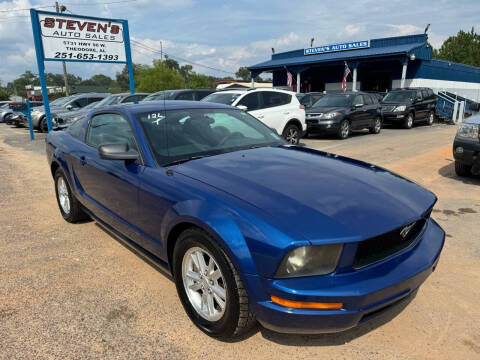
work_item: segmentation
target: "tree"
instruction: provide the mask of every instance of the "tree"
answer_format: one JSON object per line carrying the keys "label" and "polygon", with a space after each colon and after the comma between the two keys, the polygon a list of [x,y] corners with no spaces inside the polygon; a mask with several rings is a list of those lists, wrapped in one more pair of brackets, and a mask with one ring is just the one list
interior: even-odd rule
{"label": "tree", "polygon": [[[123,91],[127,91],[130,90],[128,69],[126,65],[125,65],[121,73],[117,72],[116,75],[116,80],[118,88],[119,88]],[[133,69],[134,81],[135,88],[139,87],[138,86],[138,77],[140,73],[140,72],[145,66],[146,65],[136,64],[132,64]]]}
{"label": "tree", "polygon": [[7,83],[7,88],[11,93],[16,94],[20,96],[26,97],[26,91],[25,86],[30,85],[38,86],[40,83],[38,75],[35,74],[28,70],[19,77],[11,82]]}
{"label": "tree", "polygon": [[10,94],[7,89],[3,88],[0,88],[0,100],[2,101],[9,100]]}
{"label": "tree", "polygon": [[245,67],[240,67],[236,73],[235,74],[236,77],[245,81],[250,81],[251,79],[251,74],[249,70]]}
{"label": "tree", "polygon": [[81,85],[98,86],[102,86],[110,88],[111,87],[115,87],[116,83],[113,79],[108,76],[102,74],[98,74],[91,77],[91,78],[87,80],[83,80],[80,84]]}
{"label": "tree", "polygon": [[191,89],[202,88],[209,88],[211,87],[213,82],[215,81],[213,77],[208,76],[201,74],[195,73],[195,72],[190,75],[189,82],[186,86]]}
{"label": "tree", "polygon": [[473,26],[471,31],[467,32],[460,30],[456,36],[449,37],[441,46],[438,50],[434,49],[433,54],[435,58],[461,63],[474,66],[480,66],[480,35],[475,32]]}
{"label": "tree", "polygon": [[[45,75],[46,82],[48,86],[64,86],[64,79],[63,74],[59,74],[47,73]],[[82,81],[81,77],[76,76],[72,74],[67,74],[67,80],[69,85],[77,85]]]}
{"label": "tree", "polygon": [[153,60],[153,66],[144,67],[141,70],[138,77],[138,91],[145,92],[154,92],[164,90],[184,88],[185,82],[183,78],[179,73],[172,69],[163,62],[159,60]]}
{"label": "tree", "polygon": [[170,69],[175,71],[178,72],[180,71],[180,67],[178,62],[175,60],[168,57],[168,55],[165,55],[165,60],[163,60],[164,65]]}

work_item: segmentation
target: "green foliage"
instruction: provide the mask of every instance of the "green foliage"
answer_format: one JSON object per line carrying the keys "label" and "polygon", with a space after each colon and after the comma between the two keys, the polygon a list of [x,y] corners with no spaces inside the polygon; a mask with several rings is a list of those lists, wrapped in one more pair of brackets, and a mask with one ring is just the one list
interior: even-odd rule
{"label": "green foliage", "polygon": [[212,86],[213,81],[215,81],[213,77],[211,77],[193,72],[189,77],[189,81],[187,85],[187,88],[193,89],[200,88],[211,88]]}
{"label": "green foliage", "polygon": [[435,58],[461,63],[474,66],[480,66],[480,34],[476,34],[473,27],[470,32],[466,32],[461,29],[456,36],[449,37],[438,50],[434,49],[433,54]]}
{"label": "green foliage", "polygon": [[91,77],[91,78],[87,80],[83,80],[79,85],[97,86],[112,87],[116,86],[116,82],[111,78],[108,76],[102,74],[98,74]]}
{"label": "green foliage", "polygon": [[9,100],[10,95],[9,91],[5,88],[0,88],[0,100],[2,101]]}
{"label": "green foliage", "polygon": [[[125,65],[121,72],[117,72],[116,74],[116,78],[117,86],[123,91],[127,91],[130,89],[129,80],[128,69],[126,65]],[[147,67],[149,67],[144,65],[138,64],[132,64],[134,77],[134,84],[136,89],[138,86],[138,77],[142,69]]]}
{"label": "green foliage", "polygon": [[249,70],[245,67],[240,67],[236,73],[235,72],[235,77],[236,75],[237,79],[241,79],[245,81],[250,81],[251,79],[251,74]]}
{"label": "green foliage", "polygon": [[184,88],[185,84],[185,80],[180,74],[159,60],[153,60],[153,66],[150,66],[142,68],[138,76],[138,86],[137,91],[142,92],[154,92],[164,90]]}

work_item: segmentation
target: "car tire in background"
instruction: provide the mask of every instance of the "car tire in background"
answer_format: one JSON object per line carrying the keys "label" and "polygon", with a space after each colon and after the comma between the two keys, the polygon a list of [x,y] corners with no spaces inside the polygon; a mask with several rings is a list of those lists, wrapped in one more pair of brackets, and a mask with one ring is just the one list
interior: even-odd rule
{"label": "car tire in background", "polygon": [[40,119],[38,127],[39,132],[43,132],[44,133],[48,132],[48,127],[46,118],[44,115],[44,117]]}
{"label": "car tire in background", "polygon": [[433,125],[433,124],[435,120],[435,113],[432,111],[431,110],[428,114],[427,119],[427,123],[429,126]]}
{"label": "car tire in background", "polygon": [[288,124],[285,128],[283,132],[282,136],[289,144],[294,145],[298,145],[300,141],[300,130],[298,126],[294,124]]}
{"label": "car tire in background", "polygon": [[369,132],[373,134],[379,134],[381,131],[382,125],[382,121],[380,117],[378,116],[375,120],[373,126],[374,127],[369,128]]}
{"label": "car tire in background", "polygon": [[414,121],[414,117],[413,113],[409,113],[404,121],[403,126],[403,128],[407,129],[411,129],[413,126]]}
{"label": "car tire in background", "polygon": [[[256,322],[249,306],[248,295],[239,276],[232,263],[214,239],[203,231],[197,228],[191,228],[182,232],[176,242],[172,258],[173,264],[173,273],[178,294],[185,310],[195,325],[210,336],[227,339],[238,337],[250,330]],[[207,303],[206,307],[201,305]]]}
{"label": "car tire in background", "polygon": [[343,119],[345,120],[342,120],[339,126],[337,133],[338,138],[343,139],[341,140],[348,138],[350,133],[350,123],[347,119]]}
{"label": "car tire in background", "polygon": [[458,161],[455,161],[455,172],[457,175],[458,176],[465,177],[470,175],[472,166],[470,166]]}
{"label": "car tire in background", "polygon": [[63,218],[68,222],[73,223],[86,219],[88,217],[83,210],[80,204],[73,194],[63,171],[61,168],[58,168],[55,173],[54,177],[55,187],[56,196],[58,205]]}

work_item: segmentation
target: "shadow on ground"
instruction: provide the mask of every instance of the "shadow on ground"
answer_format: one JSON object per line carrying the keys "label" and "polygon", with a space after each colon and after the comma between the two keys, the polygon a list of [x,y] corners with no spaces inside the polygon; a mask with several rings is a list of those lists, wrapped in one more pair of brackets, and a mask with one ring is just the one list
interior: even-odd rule
{"label": "shadow on ground", "polygon": [[477,176],[471,175],[468,177],[460,177],[456,175],[454,162],[451,162],[451,163],[439,169],[438,172],[441,176],[459,181],[465,184],[474,185],[480,185],[480,176]]}

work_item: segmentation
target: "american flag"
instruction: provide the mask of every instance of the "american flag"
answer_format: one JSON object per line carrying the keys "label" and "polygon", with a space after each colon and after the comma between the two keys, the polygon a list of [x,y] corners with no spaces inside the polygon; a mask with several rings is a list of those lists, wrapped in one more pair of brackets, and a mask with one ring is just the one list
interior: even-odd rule
{"label": "american flag", "polygon": [[347,87],[347,78],[348,76],[351,72],[346,62],[345,63],[345,67],[344,74],[342,82],[342,88],[344,92],[346,91]]}
{"label": "american flag", "polygon": [[292,74],[288,71],[287,72],[287,86],[292,87],[293,85],[293,78]]}

